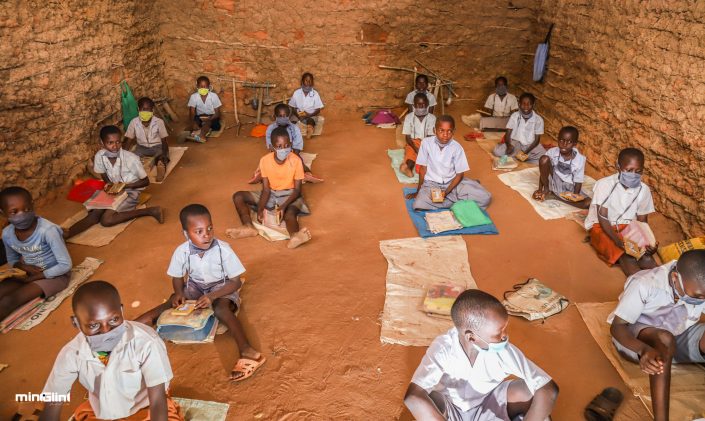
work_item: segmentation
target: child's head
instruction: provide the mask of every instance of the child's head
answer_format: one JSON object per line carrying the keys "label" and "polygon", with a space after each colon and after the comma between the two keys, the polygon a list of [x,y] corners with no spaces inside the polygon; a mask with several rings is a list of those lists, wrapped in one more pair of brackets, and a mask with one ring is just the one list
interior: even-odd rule
{"label": "child's head", "polygon": [[314,78],[312,74],[308,72],[304,72],[301,78],[301,84],[302,88],[306,93],[310,92],[312,88],[314,85]]}
{"label": "child's head", "polygon": [[209,248],[214,238],[211,215],[208,209],[204,206],[200,204],[189,204],[180,211],[179,217],[183,231],[187,239],[198,248],[205,249]]}
{"label": "child's head", "polygon": [[626,148],[621,150],[618,156],[617,168],[619,172],[619,180],[622,185],[627,188],[636,188],[640,186],[642,173],[643,173],[645,158],[643,152],[635,148]]}
{"label": "child's head", "polygon": [[436,136],[442,144],[448,143],[452,139],[455,128],[455,122],[452,116],[448,115],[442,115],[437,119],[436,124]]}
{"label": "child's head", "polygon": [[519,100],[519,106],[521,111],[523,115],[528,115],[532,113],[533,109],[536,99],[534,95],[527,92],[525,92],[520,95]]}
{"label": "child's head", "polygon": [[578,141],[579,134],[578,129],[572,126],[565,126],[560,129],[558,136],[558,145],[561,154],[566,155],[572,154],[572,151]]}
{"label": "child's head", "polygon": [[274,111],[274,115],[276,123],[280,126],[284,126],[289,124],[290,122],[289,118],[291,113],[291,109],[288,105],[284,103],[280,103],[275,106]]}
{"label": "child's head", "polygon": [[148,97],[142,97],[137,101],[139,112],[139,116],[141,121],[146,122],[150,121],[153,115],[155,105],[153,100]]}
{"label": "child's head", "polygon": [[291,151],[291,143],[288,131],[286,127],[280,126],[272,130],[271,137],[271,142],[275,152],[276,158],[280,161],[284,161]]}
{"label": "child's head", "polygon": [[420,74],[416,76],[415,82],[415,86],[417,91],[426,91],[428,87],[429,83],[428,76],[424,74]]}
{"label": "child's head", "polygon": [[422,116],[428,114],[428,109],[429,101],[427,96],[424,92],[420,92],[415,94],[413,102],[414,106],[414,113],[418,116]]}
{"label": "child's head", "polygon": [[[88,337],[107,333],[123,324],[123,316],[121,300],[117,289],[112,285],[105,281],[92,281],[81,285],[73,294],[72,303],[73,314],[71,323]],[[118,342],[113,340],[113,346]]]}
{"label": "child's head", "polygon": [[7,218],[10,223],[17,229],[23,230],[30,228],[36,219],[34,211],[32,197],[29,191],[19,186],[11,186],[0,191],[0,213]]}
{"label": "child's head", "polygon": [[508,314],[502,303],[493,296],[480,290],[470,288],[459,295],[451,308],[451,316],[455,326],[458,331],[461,342],[467,345],[472,345],[479,350],[498,350],[506,346],[508,339],[506,328],[508,324]]}
{"label": "child's head", "polygon": [[204,96],[208,94],[210,90],[210,81],[208,77],[204,76],[199,76],[197,79],[197,89],[199,94]]}
{"label": "child's head", "polygon": [[507,78],[503,76],[500,76],[495,79],[495,90],[498,95],[502,96],[507,94],[508,90],[508,83]]}
{"label": "child's head", "polygon": [[705,250],[690,250],[683,253],[680,257],[671,275],[671,281],[677,294],[680,298],[679,299],[689,304],[699,305],[705,302]]}
{"label": "child's head", "polygon": [[122,138],[122,133],[118,127],[113,125],[109,125],[101,128],[100,133],[100,137],[103,147],[108,151],[113,154],[117,154],[121,148]]}

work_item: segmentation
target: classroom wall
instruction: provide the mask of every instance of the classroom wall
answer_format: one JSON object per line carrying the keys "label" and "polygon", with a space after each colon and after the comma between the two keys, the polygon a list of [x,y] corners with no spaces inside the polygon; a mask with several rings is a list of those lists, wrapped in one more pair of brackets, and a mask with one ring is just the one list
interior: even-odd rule
{"label": "classroom wall", "polygon": [[[629,145],[639,147],[647,156],[645,180],[652,188],[657,210],[676,220],[686,234],[705,235],[705,215],[703,181],[705,177],[705,140],[702,129],[705,113],[705,30],[702,23],[705,18],[705,2],[679,1],[626,1],[598,0],[587,2],[580,0],[542,0],[536,11],[537,22],[530,52],[544,38],[550,23],[555,23],[552,40],[548,74],[543,84],[524,79],[522,86],[538,95],[538,109],[546,119],[546,133],[555,137],[560,126],[570,124],[577,126],[581,130],[582,151],[601,176],[614,172],[612,166],[620,149]],[[524,61],[528,78],[533,58],[529,57]]]}
{"label": "classroom wall", "polygon": [[0,58],[0,81],[0,188],[18,183],[31,190],[36,198],[72,180],[76,174],[83,173],[87,162],[98,149],[97,130],[100,122],[111,123],[120,119],[118,82],[123,78],[128,79],[136,94],[163,95],[165,91],[159,54],[160,43],[151,2],[110,0],[45,2],[38,1],[11,0],[0,2]]}

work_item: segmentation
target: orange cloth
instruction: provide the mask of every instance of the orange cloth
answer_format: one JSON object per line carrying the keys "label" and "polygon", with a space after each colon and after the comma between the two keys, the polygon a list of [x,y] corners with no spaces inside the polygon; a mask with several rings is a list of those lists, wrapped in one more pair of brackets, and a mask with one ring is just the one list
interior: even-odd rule
{"label": "orange cloth", "polygon": [[267,125],[261,124],[259,124],[254,126],[251,130],[250,136],[253,137],[258,138],[262,138],[266,136]]}
{"label": "orange cloth", "polygon": [[295,186],[295,180],[303,180],[304,176],[303,163],[300,157],[293,152],[289,154],[283,164],[279,164],[275,159],[275,153],[273,152],[261,158],[259,166],[262,178],[268,178],[271,190],[282,190],[293,189]]}
{"label": "orange cloth", "polygon": [[[410,160],[415,162],[417,158],[417,154],[411,146],[407,144],[405,147],[404,161],[405,163]],[[412,139],[413,144],[415,145],[417,149],[420,148],[421,143],[421,139]]]}
{"label": "orange cloth", "polygon": [[[73,415],[76,421],[98,421],[88,399],[86,401],[79,405],[74,412]],[[184,421],[184,419],[181,415],[179,405],[168,396],[167,397],[168,417],[168,421]],[[149,421],[150,419],[149,407],[145,407],[129,417],[120,419],[124,421]]]}
{"label": "orange cloth", "polygon": [[[603,230],[599,223],[595,223],[591,228],[589,232],[591,245],[596,251],[599,257],[610,265],[614,265],[625,252],[625,251],[617,246],[614,242]],[[625,223],[615,228],[613,226],[613,230],[618,233],[628,226]]]}

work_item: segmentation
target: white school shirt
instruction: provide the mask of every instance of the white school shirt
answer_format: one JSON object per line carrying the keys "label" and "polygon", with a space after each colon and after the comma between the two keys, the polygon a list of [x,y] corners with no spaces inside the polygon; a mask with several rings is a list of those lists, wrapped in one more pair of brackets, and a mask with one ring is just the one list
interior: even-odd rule
{"label": "white school shirt", "polygon": [[220,283],[224,280],[224,275],[229,279],[235,279],[246,271],[241,262],[228,243],[217,239],[217,245],[212,247],[206,251],[202,257],[196,254],[190,255],[188,240],[179,246],[178,246],[173,255],[167,273],[170,277],[180,278],[189,275],[189,279],[205,289]]}
{"label": "white school shirt", "polygon": [[436,117],[432,114],[427,114],[422,121],[413,113],[407,113],[404,120],[402,134],[404,135],[408,135],[413,139],[423,139],[430,136],[433,136],[435,132]]}
{"label": "white school shirt", "polygon": [[[598,218],[597,205],[608,208],[608,219],[611,225],[620,224],[628,224],[639,215],[647,215],[655,211],[652,195],[649,187],[641,181],[641,188],[625,188],[619,181],[619,173],[602,178],[596,182],[593,189],[594,191],[592,203],[585,221],[585,227],[588,231],[594,224],[599,223]],[[617,220],[620,215],[622,216]]]}
{"label": "white school shirt", "polygon": [[322,109],[324,105],[318,92],[314,88],[306,95],[300,87],[292,95],[288,105],[297,109],[297,110],[309,113],[313,113],[317,109]]}
{"label": "white school shirt", "polygon": [[197,115],[213,115],[216,109],[222,106],[222,103],[217,94],[213,92],[210,92],[207,94],[205,102],[202,100],[201,96],[197,91],[190,96],[188,103],[188,107],[194,107]]}
{"label": "white school shirt", "polygon": [[[428,101],[428,105],[429,107],[433,107],[438,104],[435,95],[429,91],[425,91],[421,92],[424,93],[427,97]],[[406,104],[413,105],[415,95],[420,92],[416,90],[413,90],[407,94],[405,101]]]}
{"label": "white school shirt", "polygon": [[[560,153],[560,147],[552,147],[545,154],[550,158],[553,168],[553,175],[556,176],[565,182],[572,183],[580,183],[584,182],[584,173],[586,162],[586,157],[579,152],[577,148],[573,148],[573,158],[566,160]],[[562,173],[556,169],[559,163],[570,164],[570,173]]]}
{"label": "white school shirt", "polygon": [[163,139],[168,137],[168,133],[163,120],[155,116],[152,116],[150,123],[146,130],[139,117],[135,117],[129,124],[125,134],[125,137],[136,140],[139,145],[146,147],[153,147],[161,144]]}
{"label": "white school shirt", "polygon": [[503,99],[495,93],[489,95],[485,103],[484,107],[492,110],[492,115],[496,117],[506,117],[519,108],[516,96],[509,93],[507,93]]}
{"label": "white school shirt", "polygon": [[418,165],[426,166],[426,171],[425,180],[432,181],[441,184],[449,183],[457,174],[465,172],[469,170],[469,166],[465,152],[461,145],[452,138],[445,147],[441,149],[436,142],[436,135],[423,139],[420,146],[416,163]]}
{"label": "white school shirt", "polygon": [[551,381],[551,377],[525,356],[517,347],[510,343],[501,352],[479,352],[474,365],[471,364],[460,343],[457,329],[453,327],[444,334],[437,337],[428,348],[411,381],[429,393],[436,391],[450,397],[454,405],[464,412],[480,406],[487,395],[509,376],[514,376],[523,379],[532,394]]}
{"label": "white school shirt", "polygon": [[[167,390],[173,376],[165,344],[152,328],[137,322],[125,320],[126,330],[120,341],[111,353],[108,364],[104,365],[92,352],[84,334],[80,333],[60,350],[42,393],[66,394],[70,392],[76,378],[87,391],[90,404],[97,418],[104,419],[119,419],[128,417],[141,409],[149,406],[148,388],[163,384]],[[72,396],[76,401],[80,401],[80,397]]]}
{"label": "white school shirt", "polygon": [[668,276],[678,261],[673,261],[649,270],[643,270],[629,277],[625,284],[624,290],[620,296],[618,305],[608,318],[608,323],[612,323],[615,316],[619,317],[630,324],[641,323],[669,331],[675,336],[679,335],[692,326],[699,322],[700,317],[705,311],[705,304],[697,305],[688,304],[681,300],[675,303],[674,291]]}
{"label": "white school shirt", "polygon": [[147,175],[140,159],[137,155],[129,151],[122,149],[119,150],[119,154],[114,164],[110,163],[109,158],[104,154],[108,151],[101,149],[96,154],[94,158],[94,171],[99,174],[106,174],[109,180],[113,183],[123,182],[127,184],[133,183],[148,176]]}
{"label": "white school shirt", "polygon": [[530,146],[535,140],[535,135],[542,135],[544,132],[544,122],[542,117],[541,117],[534,111],[531,118],[527,120],[522,117],[520,112],[516,111],[509,118],[506,128],[512,130],[511,139],[517,141],[524,146]]}

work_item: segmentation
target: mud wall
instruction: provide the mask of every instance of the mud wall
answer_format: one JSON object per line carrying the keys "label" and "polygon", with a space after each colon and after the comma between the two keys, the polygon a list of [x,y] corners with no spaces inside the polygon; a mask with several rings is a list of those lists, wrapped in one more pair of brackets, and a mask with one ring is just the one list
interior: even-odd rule
{"label": "mud wall", "polygon": [[[705,119],[705,30],[702,23],[705,18],[705,3],[685,1],[624,1],[542,0],[536,11],[537,22],[531,50],[544,38],[550,23],[555,23],[552,39],[549,71],[543,84],[525,80],[522,87],[538,95],[538,111],[546,117],[547,133],[555,137],[561,125],[572,124],[581,130],[581,149],[596,168],[600,176],[612,173],[618,151],[625,146],[635,146],[644,151],[647,157],[645,179],[654,192],[657,210],[676,220],[687,234],[698,235],[705,233],[705,194],[703,187],[705,176],[705,141],[701,124]],[[525,59],[526,75],[533,64]]]}
{"label": "mud wall", "polygon": [[0,2],[0,81],[0,187],[16,184],[23,185],[32,191],[36,198],[70,181],[77,174],[84,172],[86,164],[98,148],[97,134],[100,124],[121,121],[118,82],[126,77],[136,95],[161,96],[165,93],[159,49],[160,44],[152,2],[107,0],[91,1],[37,1],[11,0]]}

